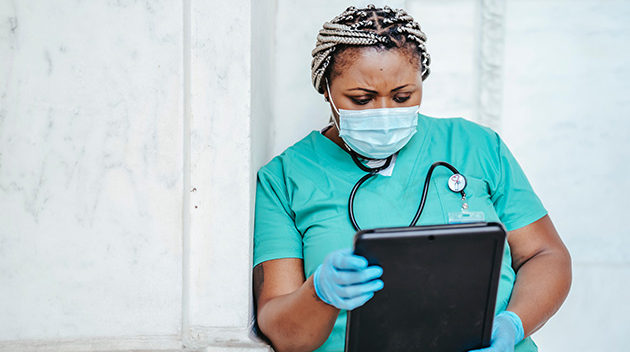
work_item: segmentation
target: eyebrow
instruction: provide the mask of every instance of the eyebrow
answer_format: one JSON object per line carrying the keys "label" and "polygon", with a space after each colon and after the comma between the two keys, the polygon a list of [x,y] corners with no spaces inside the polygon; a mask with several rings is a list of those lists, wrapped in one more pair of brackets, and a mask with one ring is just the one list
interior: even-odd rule
{"label": "eyebrow", "polygon": [[[358,90],[360,90],[375,94],[378,93],[377,91],[359,87],[354,87],[356,88],[349,89],[349,91]],[[391,90],[391,92],[394,92],[406,87],[410,85],[409,84],[405,84],[405,85],[400,86]]]}

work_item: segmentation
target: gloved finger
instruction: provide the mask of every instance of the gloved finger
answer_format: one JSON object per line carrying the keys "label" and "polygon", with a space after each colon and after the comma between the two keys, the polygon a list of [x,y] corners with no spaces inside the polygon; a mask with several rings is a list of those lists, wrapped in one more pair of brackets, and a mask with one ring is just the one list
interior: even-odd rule
{"label": "gloved finger", "polygon": [[367,267],[368,265],[367,259],[361,256],[356,255],[349,253],[345,253],[339,252],[332,256],[331,261],[332,266],[337,269],[346,270],[361,270]]}
{"label": "gloved finger", "polygon": [[355,285],[343,286],[339,286],[335,289],[338,296],[344,299],[348,299],[363,295],[368,293],[372,293],[382,289],[384,285],[382,280],[374,280],[369,282]]}
{"label": "gloved finger", "polygon": [[370,292],[350,299],[344,300],[342,309],[348,310],[352,310],[363,305],[368,301],[374,296],[374,292]]}
{"label": "gloved finger", "polygon": [[337,270],[333,278],[334,282],[340,285],[348,285],[357,284],[370,281],[378,278],[382,276],[383,271],[380,266],[374,265],[362,270],[356,271]]}

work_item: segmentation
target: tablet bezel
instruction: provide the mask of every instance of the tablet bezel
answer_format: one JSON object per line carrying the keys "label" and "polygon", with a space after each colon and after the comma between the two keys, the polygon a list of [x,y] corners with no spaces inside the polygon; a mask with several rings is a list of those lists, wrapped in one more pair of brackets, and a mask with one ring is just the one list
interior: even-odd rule
{"label": "tablet bezel", "polygon": [[[502,224],[495,222],[482,222],[476,223],[429,225],[410,227],[393,227],[362,230],[356,233],[354,239],[354,252],[361,255],[360,245],[357,253],[357,245],[364,241],[390,239],[407,239],[416,237],[425,240],[444,235],[455,237],[460,236],[481,235],[494,237],[496,245],[493,255],[492,266],[488,291],[490,294],[486,301],[484,321],[481,330],[481,346],[488,346],[490,341],[496,299],[506,236],[506,230]],[[345,352],[357,352],[358,348],[353,345],[353,331],[359,328],[361,315],[348,310],[345,341]],[[369,258],[369,264],[373,264]]]}

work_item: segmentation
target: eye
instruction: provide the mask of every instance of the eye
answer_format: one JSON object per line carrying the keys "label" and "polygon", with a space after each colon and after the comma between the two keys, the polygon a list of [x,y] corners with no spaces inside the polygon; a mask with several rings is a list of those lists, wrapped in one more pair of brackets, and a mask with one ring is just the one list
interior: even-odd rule
{"label": "eye", "polygon": [[370,97],[352,97],[351,99],[353,102],[354,103],[358,105],[365,105],[369,103],[372,98]]}
{"label": "eye", "polygon": [[407,101],[410,97],[410,95],[406,95],[408,96],[396,96],[392,99],[396,102],[399,103],[403,103]]}

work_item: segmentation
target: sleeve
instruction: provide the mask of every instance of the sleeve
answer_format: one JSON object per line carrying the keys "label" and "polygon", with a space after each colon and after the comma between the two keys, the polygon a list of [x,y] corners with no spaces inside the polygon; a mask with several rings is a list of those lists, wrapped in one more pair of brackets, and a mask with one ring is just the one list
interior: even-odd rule
{"label": "sleeve", "polygon": [[527,225],[543,217],[547,212],[538,196],[537,196],[522,169],[499,135],[495,132],[496,139],[498,144],[497,149],[498,178],[495,183],[495,188],[491,194],[491,198],[499,218],[508,232]]}
{"label": "sleeve", "polygon": [[268,260],[283,258],[303,258],[302,243],[302,237],[295,225],[295,215],[290,208],[286,187],[277,178],[261,169],[258,173],[256,190],[254,234],[253,266]]}

